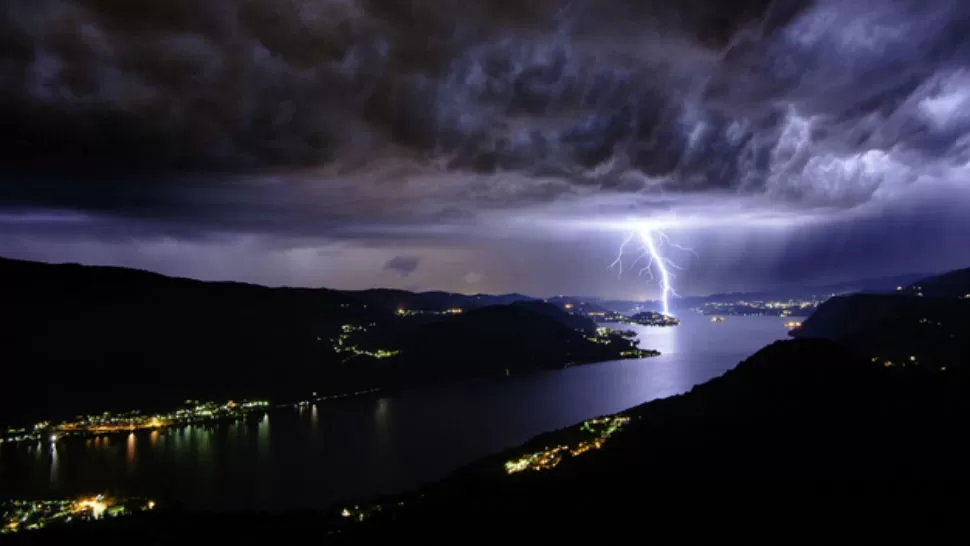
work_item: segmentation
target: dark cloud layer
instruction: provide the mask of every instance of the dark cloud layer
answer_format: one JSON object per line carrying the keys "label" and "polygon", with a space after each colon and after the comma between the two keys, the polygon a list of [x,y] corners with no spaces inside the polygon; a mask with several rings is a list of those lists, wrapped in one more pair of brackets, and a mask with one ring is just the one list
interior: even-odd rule
{"label": "dark cloud layer", "polygon": [[[357,132],[427,153],[455,153],[455,167],[485,170],[533,163],[539,148],[567,148],[563,162],[591,163],[609,154],[609,143],[628,134],[622,104],[649,100],[635,95],[632,76],[656,69],[623,43],[633,37],[667,28],[702,47],[721,48],[738,30],[765,16],[768,1],[744,1],[725,9],[712,2],[682,1],[675,10],[663,2],[543,2],[492,0],[487,2],[366,0],[212,0],[148,0],[137,4],[118,0],[12,0],[0,8],[0,45],[4,115],[11,138],[3,150],[6,162],[77,168],[232,169],[271,165],[314,165],[342,158],[343,146]],[[560,117],[564,127],[555,134],[525,133],[535,142],[495,141],[492,133],[517,116]]]}
{"label": "dark cloud layer", "polygon": [[[962,60],[966,8],[954,1],[892,3],[777,1],[554,1],[240,0],[90,1],[12,0],[0,8],[0,92],[7,129],[1,152],[6,168],[42,169],[59,181],[69,171],[79,207],[128,194],[150,200],[185,180],[164,176],[172,171],[229,171],[338,164],[350,169],[392,149],[421,163],[430,161],[451,171],[485,173],[514,171],[622,191],[642,190],[647,182],[630,173],[663,178],[663,186],[676,189],[735,188],[764,189],[771,176],[794,104],[802,115],[828,115],[823,127],[813,127],[810,140],[848,152],[874,141],[881,149],[903,142],[916,148],[949,144],[945,136],[927,137],[925,124],[885,134],[871,116],[892,116],[897,105],[947,64]],[[901,41],[869,44],[871,51],[840,51],[840,42],[879,41],[877,25],[921,31]],[[12,199],[44,201],[52,194],[41,182],[25,182],[21,169]],[[812,22],[827,10],[846,15],[845,20]],[[78,179],[78,172],[93,172],[90,179]]]}

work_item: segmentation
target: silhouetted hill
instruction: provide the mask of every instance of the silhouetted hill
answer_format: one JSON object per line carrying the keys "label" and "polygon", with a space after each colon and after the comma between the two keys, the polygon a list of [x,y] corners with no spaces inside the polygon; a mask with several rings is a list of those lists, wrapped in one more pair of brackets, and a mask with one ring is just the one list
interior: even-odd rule
{"label": "silhouetted hill", "polygon": [[898,294],[880,295],[858,294],[833,298],[822,304],[792,335],[797,338],[816,338],[834,340],[855,348],[869,356],[901,365],[914,362],[935,366],[970,365],[970,301],[953,298],[933,298]]}
{"label": "silhouetted hill", "polygon": [[909,293],[921,293],[926,297],[959,298],[970,299],[970,268],[966,268],[949,272],[944,274],[934,276],[921,279],[906,288]]}
{"label": "silhouetted hill", "polygon": [[567,365],[619,358],[619,352],[636,347],[632,342],[617,338],[614,344],[607,346],[589,341],[584,333],[570,327],[569,322],[589,328],[587,321],[581,317],[570,316],[551,305],[539,302],[519,302],[511,305],[486,307],[459,314],[423,326],[410,332],[398,342],[404,369],[412,376],[419,371],[437,376],[454,375],[483,374],[512,370],[561,368]]}
{"label": "silhouetted hill", "polygon": [[597,326],[593,320],[575,313],[571,313],[556,305],[536,300],[516,302],[514,305],[520,306],[554,319],[572,329],[581,331],[585,333],[590,334],[596,330]]}
{"label": "silhouetted hill", "polygon": [[547,299],[546,302],[555,305],[560,308],[576,314],[587,316],[591,313],[609,313],[610,309],[602,306],[598,301],[591,299],[563,296],[556,297]]}
{"label": "silhouetted hill", "polygon": [[0,420],[36,415],[41,410],[58,414],[126,407],[144,408],[188,398],[227,398],[278,395],[285,392],[338,387],[346,378],[329,374],[337,359],[329,340],[344,322],[365,323],[394,320],[391,314],[336,291],[263,287],[237,283],[210,283],[118,268],[41,264],[3,259],[0,263],[0,301],[4,302],[4,322],[0,336],[7,384],[18,387],[0,400]]}

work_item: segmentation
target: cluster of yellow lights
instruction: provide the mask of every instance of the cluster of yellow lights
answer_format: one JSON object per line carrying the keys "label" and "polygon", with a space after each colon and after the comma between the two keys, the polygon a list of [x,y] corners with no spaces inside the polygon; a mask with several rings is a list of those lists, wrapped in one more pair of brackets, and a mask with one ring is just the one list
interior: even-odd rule
{"label": "cluster of yellow lights", "polygon": [[[884,360],[877,356],[871,358],[871,362],[880,362],[880,360],[885,368],[898,366],[902,367],[913,366],[919,366],[920,363],[916,356],[909,356],[908,359],[904,359],[897,363],[897,362],[888,359]],[[944,365],[939,368],[943,371],[947,370]]]}
{"label": "cluster of yellow lights", "polygon": [[126,516],[141,511],[153,510],[156,504],[153,500],[133,499],[120,499],[107,498],[103,495],[83,497],[74,500],[69,499],[51,500],[10,500],[0,504],[4,512],[0,516],[0,534],[15,533],[22,531],[33,531],[54,525],[76,521],[94,520]]}
{"label": "cluster of yellow lights", "polygon": [[84,512],[89,511],[95,519],[99,519],[107,508],[112,504],[99,494],[99,496],[79,499],[75,506],[75,512]]}
{"label": "cluster of yellow lights", "polygon": [[[392,357],[397,355],[401,352],[397,350],[380,349],[372,350],[363,349],[352,343],[350,339],[353,333],[362,332],[367,332],[368,328],[364,326],[348,324],[341,325],[341,333],[337,338],[332,340],[334,344],[332,348],[338,354],[348,353],[352,356],[367,356],[380,359]],[[401,309],[397,312],[401,315]],[[373,322],[370,326],[374,326]]]}
{"label": "cluster of yellow lights", "polygon": [[505,470],[508,475],[528,470],[538,471],[551,470],[560,464],[566,454],[572,457],[580,456],[594,449],[599,449],[605,444],[606,440],[622,428],[631,418],[623,416],[613,416],[604,418],[588,420],[580,427],[585,431],[596,436],[590,440],[584,440],[573,446],[562,444],[533,453],[505,463]]}
{"label": "cluster of yellow lights", "polygon": [[450,315],[461,314],[464,310],[461,308],[450,308],[442,311],[434,310],[417,310],[401,308],[398,308],[395,313],[400,316],[409,316],[430,314],[431,315]]}
{"label": "cluster of yellow lights", "polygon": [[25,428],[7,430],[5,434],[0,433],[0,444],[9,442],[40,441],[46,438],[53,443],[66,436],[82,434],[109,434],[142,430],[155,430],[193,422],[206,421],[223,418],[238,418],[252,412],[265,411],[269,406],[268,401],[243,401],[239,403],[230,400],[224,404],[212,402],[185,401],[195,406],[183,408],[171,412],[152,415],[144,415],[139,411],[131,411],[120,414],[105,412],[99,415],[78,416],[75,420],[54,424],[49,421],[44,421],[34,424],[32,431]]}

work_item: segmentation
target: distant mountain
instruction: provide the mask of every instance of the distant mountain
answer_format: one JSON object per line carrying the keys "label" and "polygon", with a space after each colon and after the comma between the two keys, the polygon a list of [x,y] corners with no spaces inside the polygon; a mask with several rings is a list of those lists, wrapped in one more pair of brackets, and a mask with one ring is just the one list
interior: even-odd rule
{"label": "distant mountain", "polygon": [[919,293],[926,297],[961,298],[970,299],[970,268],[966,268],[934,276],[921,279],[906,287],[906,291],[910,293]]}
{"label": "distant mountain", "polygon": [[417,293],[392,289],[370,289],[359,291],[349,291],[345,293],[364,301],[391,311],[402,310],[439,311],[456,308],[465,309],[475,309],[492,305],[505,305],[521,301],[527,301],[536,299],[520,294],[489,295],[485,294],[468,295],[438,291],[421,292]]}
{"label": "distant mountain", "polygon": [[627,315],[631,315],[645,311],[655,311],[659,312],[663,310],[662,303],[658,301],[638,301],[616,300],[600,300],[595,303],[601,307],[613,312]]}
{"label": "distant mountain", "polygon": [[557,306],[571,312],[586,315],[590,313],[609,312],[609,309],[603,306],[595,299],[564,296],[559,296],[545,299],[546,302]]}

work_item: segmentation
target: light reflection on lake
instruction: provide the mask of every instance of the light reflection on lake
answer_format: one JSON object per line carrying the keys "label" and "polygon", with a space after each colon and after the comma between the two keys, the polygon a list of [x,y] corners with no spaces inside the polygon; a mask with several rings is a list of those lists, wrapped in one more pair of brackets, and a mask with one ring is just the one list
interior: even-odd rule
{"label": "light reflection on lake", "polygon": [[338,500],[406,490],[442,476],[471,460],[523,442],[539,433],[573,424],[589,417],[620,411],[648,400],[680,393],[735,366],[738,362],[769,342],[785,337],[784,319],[769,317],[730,317],[722,324],[713,324],[708,317],[684,315],[678,328],[619,327],[638,331],[642,347],[661,350],[660,357],[572,367],[564,370],[445,385],[395,394],[329,401],[297,409],[282,409],[236,421],[153,431],[137,431],[126,436],[60,439],[53,450],[48,444],[0,446],[0,496],[53,497],[102,492],[164,499],[198,509],[284,509],[298,507],[325,507]]}
{"label": "light reflection on lake", "polygon": [[52,444],[50,448],[50,472],[49,476],[51,487],[57,487],[59,476],[59,453],[56,444]]}

